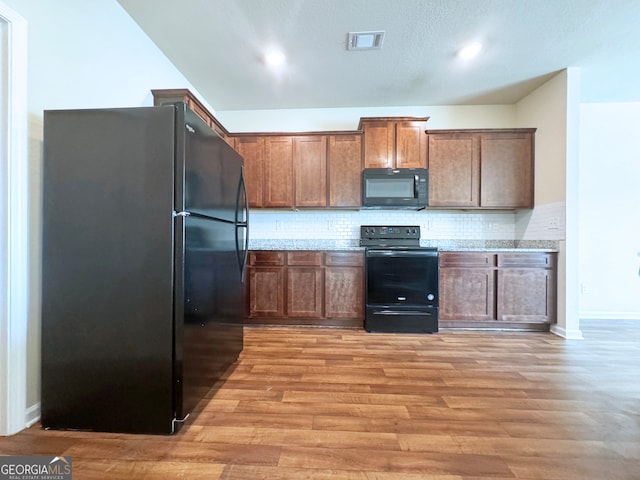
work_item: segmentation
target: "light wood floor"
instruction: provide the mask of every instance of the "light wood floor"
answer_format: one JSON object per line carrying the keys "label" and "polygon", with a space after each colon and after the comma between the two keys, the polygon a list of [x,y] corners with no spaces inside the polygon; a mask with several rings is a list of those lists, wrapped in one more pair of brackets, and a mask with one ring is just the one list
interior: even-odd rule
{"label": "light wood floor", "polygon": [[356,330],[300,328],[246,328],[242,359],[226,380],[199,405],[200,414],[175,436],[156,436],[44,431],[37,425],[12,437],[0,438],[0,455],[72,455],[74,480],[143,478],[156,479],[298,479],[437,480],[486,479],[640,479],[640,322],[607,322],[605,328],[592,321],[583,323],[585,341],[566,341],[550,333],[444,332],[433,335],[404,335],[370,334]]}

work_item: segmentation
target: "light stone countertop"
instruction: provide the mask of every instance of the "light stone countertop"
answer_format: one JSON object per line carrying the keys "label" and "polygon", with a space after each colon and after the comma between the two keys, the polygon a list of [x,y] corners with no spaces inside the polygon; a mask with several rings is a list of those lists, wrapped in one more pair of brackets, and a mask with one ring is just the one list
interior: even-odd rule
{"label": "light stone countertop", "polygon": [[[550,240],[437,240],[421,239],[420,247],[436,247],[440,251],[476,251],[553,252],[558,251],[558,242]],[[250,239],[249,244],[250,250],[347,250],[360,251],[365,249],[359,245],[359,239],[340,240],[324,239]]]}

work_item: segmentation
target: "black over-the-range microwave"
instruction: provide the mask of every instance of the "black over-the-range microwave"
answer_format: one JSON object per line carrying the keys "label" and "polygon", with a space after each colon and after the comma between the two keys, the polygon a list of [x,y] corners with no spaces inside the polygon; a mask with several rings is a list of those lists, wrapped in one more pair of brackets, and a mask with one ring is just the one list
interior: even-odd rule
{"label": "black over-the-range microwave", "polygon": [[420,210],[425,208],[428,204],[428,170],[423,168],[400,168],[396,169],[378,168],[364,168],[362,172],[362,208],[395,209],[399,208]]}

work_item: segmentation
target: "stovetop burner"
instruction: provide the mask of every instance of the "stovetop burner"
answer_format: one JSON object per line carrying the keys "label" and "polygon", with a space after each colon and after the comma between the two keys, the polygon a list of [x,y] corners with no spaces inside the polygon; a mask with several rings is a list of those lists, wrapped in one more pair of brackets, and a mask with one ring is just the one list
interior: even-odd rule
{"label": "stovetop burner", "polygon": [[419,247],[420,241],[420,226],[361,226],[360,233],[360,246],[407,247]]}

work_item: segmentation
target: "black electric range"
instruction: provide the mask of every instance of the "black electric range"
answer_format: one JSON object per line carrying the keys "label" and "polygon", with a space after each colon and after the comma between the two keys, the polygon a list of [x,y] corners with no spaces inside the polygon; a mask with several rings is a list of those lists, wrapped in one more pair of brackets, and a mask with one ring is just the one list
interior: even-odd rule
{"label": "black electric range", "polygon": [[410,333],[434,333],[438,331],[438,249],[420,247],[420,226],[361,226],[360,245],[365,247],[366,292],[365,297],[365,330],[369,332]]}

